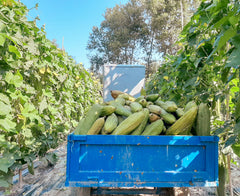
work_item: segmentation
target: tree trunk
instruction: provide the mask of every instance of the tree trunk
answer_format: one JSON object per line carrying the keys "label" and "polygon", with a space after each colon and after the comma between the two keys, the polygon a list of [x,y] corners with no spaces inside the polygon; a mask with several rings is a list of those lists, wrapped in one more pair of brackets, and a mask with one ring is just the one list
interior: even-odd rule
{"label": "tree trunk", "polygon": [[181,14],[181,26],[183,31],[184,23],[184,19],[183,6],[183,2],[182,1],[184,0],[180,0]]}
{"label": "tree trunk", "polygon": [[126,65],[128,62],[127,51],[127,47],[125,47],[124,52],[124,59]]}
{"label": "tree trunk", "polygon": [[[132,65],[133,63],[134,51],[134,47],[132,47],[131,55],[130,62]],[[135,43],[134,42],[134,44],[135,44]]]}
{"label": "tree trunk", "polygon": [[150,66],[152,54],[153,48],[154,36],[152,33],[150,45],[150,50],[148,54],[147,60],[146,73],[147,78],[148,77],[150,73]]}

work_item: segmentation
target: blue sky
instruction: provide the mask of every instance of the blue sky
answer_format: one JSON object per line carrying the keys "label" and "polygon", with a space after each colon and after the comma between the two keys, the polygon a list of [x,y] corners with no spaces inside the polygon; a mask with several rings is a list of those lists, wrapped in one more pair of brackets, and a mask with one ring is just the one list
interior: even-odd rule
{"label": "blue sky", "polygon": [[47,34],[47,38],[50,40],[56,39],[58,44],[61,49],[62,45],[62,41],[64,36],[64,46],[65,50],[69,55],[73,56],[77,63],[83,62],[85,68],[89,68],[90,64],[87,55],[88,51],[86,49],[87,44],[90,32],[93,26],[99,26],[104,19],[103,15],[106,9],[113,7],[117,4],[124,4],[128,2],[128,0],[21,0],[29,9],[35,6],[37,2],[39,5],[38,9],[32,9],[29,13],[29,20],[33,20],[35,16],[39,16],[40,20],[37,24],[39,28],[45,23],[45,30]]}

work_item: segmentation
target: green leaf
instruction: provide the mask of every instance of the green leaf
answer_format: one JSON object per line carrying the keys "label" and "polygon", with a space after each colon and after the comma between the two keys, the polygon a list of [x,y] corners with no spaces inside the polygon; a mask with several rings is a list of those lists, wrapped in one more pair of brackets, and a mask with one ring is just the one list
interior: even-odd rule
{"label": "green leaf", "polygon": [[[6,23],[1,20],[0,21],[0,32],[4,32],[3,31],[6,26]],[[5,34],[3,34],[1,35],[5,36]]]}
{"label": "green leaf", "polygon": [[189,46],[194,46],[195,45],[197,41],[197,37],[199,34],[199,32],[195,33],[190,34],[189,38],[188,36],[188,42]]}
{"label": "green leaf", "polygon": [[214,131],[214,135],[219,135],[225,132],[225,128],[219,128]]}
{"label": "green leaf", "polygon": [[236,29],[231,28],[227,30],[219,35],[216,40],[214,44],[214,46],[217,46],[217,52],[220,49],[225,45],[226,45],[226,42],[236,35],[237,31]]}
{"label": "green leaf", "polygon": [[57,163],[58,159],[57,155],[54,153],[49,153],[45,155],[45,158],[51,163],[49,164],[55,165]]}
{"label": "green leaf", "polygon": [[23,116],[30,119],[32,122],[36,120],[39,122],[41,122],[41,117],[38,115],[34,113],[36,113],[36,109],[34,112],[24,113],[22,113]]}
{"label": "green leaf", "polygon": [[[240,121],[237,123],[236,124],[234,127],[234,134],[236,135],[240,134]],[[239,115],[239,113],[237,114]],[[236,116],[236,113],[235,114]],[[239,117],[240,116],[238,116],[238,117]]]}
{"label": "green leaf", "polygon": [[232,42],[235,47],[238,48],[240,47],[240,34],[237,35],[232,38]]}
{"label": "green leaf", "polygon": [[226,148],[227,147],[235,143],[236,143],[237,136],[234,135],[234,136],[229,137],[225,143],[224,147]]}
{"label": "green leaf", "polygon": [[9,185],[8,181],[3,179],[3,177],[2,179],[0,175],[0,181],[1,187],[5,187],[5,188],[9,187]]}
{"label": "green leaf", "polygon": [[34,166],[33,162],[32,162],[28,164],[28,170],[30,174],[34,175]]}
{"label": "green leaf", "polygon": [[14,45],[9,45],[8,48],[9,52],[10,52],[14,53],[19,59],[21,56],[21,54],[17,47],[13,46]]}
{"label": "green leaf", "polygon": [[197,59],[194,63],[195,68],[197,68],[199,64],[203,58],[201,57]]}
{"label": "green leaf", "polygon": [[221,79],[223,83],[226,83],[228,78],[229,70],[230,72],[230,67],[226,67],[228,68],[224,68],[221,75]]}
{"label": "green leaf", "polygon": [[34,42],[33,38],[29,38],[26,48],[28,49],[29,53],[30,53],[34,55],[39,55],[39,52],[37,47],[39,46]]}
{"label": "green leaf", "polygon": [[235,143],[237,144],[233,144],[232,147],[234,153],[239,157],[240,157],[240,143]]}
{"label": "green leaf", "polygon": [[0,115],[6,115],[10,113],[12,111],[11,106],[6,104],[1,101],[0,102]]}
{"label": "green leaf", "polygon": [[[229,21],[234,27],[235,25],[238,21],[238,16],[237,18],[236,14],[238,10],[236,6],[235,10],[234,8],[232,12],[231,10],[227,15],[228,16],[221,17],[220,21],[219,19],[214,25],[213,23],[213,28],[217,29],[220,28],[220,27],[225,25],[227,21],[228,22]],[[220,15],[215,16],[217,17]]]}
{"label": "green leaf", "polygon": [[22,133],[23,136],[27,138],[31,138],[33,136],[31,130],[32,129],[26,129],[28,128],[24,129],[23,129],[21,133]]}
{"label": "green leaf", "polygon": [[4,45],[6,38],[4,35],[5,34],[0,34],[0,46],[4,46]]}
{"label": "green leaf", "polygon": [[239,17],[235,15],[230,17],[229,18],[229,22],[232,24],[230,25],[234,25],[238,23]]}
{"label": "green leaf", "polygon": [[67,74],[65,74],[57,76],[57,78],[62,84],[67,78]]}
{"label": "green leaf", "polygon": [[12,84],[16,87],[18,87],[22,86],[23,82],[23,79],[20,73],[18,73],[15,75],[13,75],[13,73],[9,71],[9,72],[6,73],[5,79],[7,83]]}
{"label": "green leaf", "polygon": [[189,86],[194,86],[197,80],[197,77],[193,77],[193,78],[188,79],[185,84],[184,86],[185,88]]}
{"label": "green leaf", "polygon": [[239,56],[240,52],[240,46],[239,48],[235,48],[232,52],[227,61],[225,67],[232,67],[236,68],[238,67],[240,63],[239,64],[240,60],[240,54]]}
{"label": "green leaf", "polygon": [[5,145],[9,142],[7,142],[4,135],[2,135],[4,134],[0,135],[0,140],[1,148],[4,144]]}
{"label": "green leaf", "polygon": [[26,93],[32,94],[36,94],[36,90],[32,87],[29,85],[25,85]]}
{"label": "green leaf", "polygon": [[14,164],[15,160],[15,159],[13,154],[5,154],[2,158],[1,156],[0,163],[0,170],[6,173],[8,172],[8,168]]}
{"label": "green leaf", "polygon": [[25,155],[24,161],[26,161],[28,166],[29,173],[33,175],[34,175],[34,166],[33,162],[36,158],[37,157],[33,154],[35,153],[32,153],[28,154],[26,157]]}
{"label": "green leaf", "polygon": [[39,113],[41,113],[46,109],[48,108],[48,104],[45,97],[44,97],[39,104]]}
{"label": "green leaf", "polygon": [[53,93],[52,92],[48,90],[42,89],[43,95],[45,95],[45,96],[50,98],[53,97]]}
{"label": "green leaf", "polygon": [[56,115],[59,111],[54,107],[50,105],[48,107],[49,111],[53,114],[51,115]]}
{"label": "green leaf", "polygon": [[71,120],[71,122],[73,125],[73,127],[76,127],[78,125],[78,121],[74,120]]}
{"label": "green leaf", "polygon": [[[217,21],[219,22],[214,23],[213,28],[217,29],[218,28],[222,26],[228,19],[228,17],[221,17],[223,18]],[[217,15],[217,17],[218,17],[218,16]]]}
{"label": "green leaf", "polygon": [[6,95],[2,93],[0,93],[0,101],[2,101],[7,104],[10,105],[9,97]]}
{"label": "green leaf", "polygon": [[183,59],[183,55],[180,55],[177,59],[173,64],[173,66],[175,66],[176,70],[178,68],[181,63]]}
{"label": "green leaf", "polygon": [[8,132],[13,131],[14,131],[15,127],[16,127],[16,123],[14,122],[13,122],[7,118],[3,119],[0,119],[0,127],[4,130]]}
{"label": "green leaf", "polygon": [[[9,171],[6,173],[2,171],[0,171],[0,183],[1,187],[8,187],[13,184],[12,183],[12,182],[14,174],[12,170],[7,170]],[[12,169],[12,165],[11,168]]]}
{"label": "green leaf", "polygon": [[22,113],[28,113],[33,111],[34,109],[35,111],[35,106],[31,103],[27,102],[29,103],[25,103],[24,105],[24,109],[23,107]]}

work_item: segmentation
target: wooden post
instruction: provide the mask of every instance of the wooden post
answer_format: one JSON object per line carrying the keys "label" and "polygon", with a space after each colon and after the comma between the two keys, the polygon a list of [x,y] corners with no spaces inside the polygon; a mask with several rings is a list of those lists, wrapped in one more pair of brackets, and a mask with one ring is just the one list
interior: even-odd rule
{"label": "wooden post", "polygon": [[230,196],[233,196],[232,182],[231,173],[231,166],[230,168],[231,160],[231,155],[230,154],[228,155],[227,156],[228,169],[229,183]]}
{"label": "wooden post", "polygon": [[181,23],[182,31],[184,26],[184,22],[183,9],[183,4],[182,0],[180,0],[181,14]]}
{"label": "wooden post", "polygon": [[[219,196],[223,196],[227,195],[225,194],[225,190],[226,174],[226,169],[227,171],[225,164],[223,160],[222,163],[219,164],[219,186],[217,188],[217,195]],[[218,158],[221,158],[222,156],[224,160],[224,157],[222,154],[221,157]]]}
{"label": "wooden post", "polygon": [[19,188],[22,188],[22,171],[23,170],[19,169]]}
{"label": "wooden post", "polygon": [[[231,166],[230,168],[231,157],[229,153],[227,156],[227,166],[228,170],[229,184],[230,195],[233,196],[232,184],[231,175]],[[229,120],[230,118],[230,113],[229,104],[230,96],[229,89],[229,85],[227,85],[228,93],[227,91],[226,100],[226,111],[227,109],[226,114],[226,120]]]}

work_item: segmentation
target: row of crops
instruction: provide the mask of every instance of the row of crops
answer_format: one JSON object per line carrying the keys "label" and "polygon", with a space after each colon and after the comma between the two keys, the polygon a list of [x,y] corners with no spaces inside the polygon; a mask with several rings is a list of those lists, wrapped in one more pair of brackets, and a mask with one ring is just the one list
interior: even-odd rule
{"label": "row of crops", "polygon": [[[100,87],[99,82],[94,80],[92,76],[85,70],[81,64],[77,64],[68,54],[58,48],[46,38],[46,33],[43,28],[36,27],[36,20],[28,21],[26,17],[28,11],[25,5],[13,0],[0,0],[0,7],[0,186],[8,186],[12,178],[14,171],[21,170],[27,163],[29,171],[33,174],[33,161],[38,157],[43,157],[49,149],[57,147],[67,134],[77,126],[79,119],[89,107],[100,99],[99,91]],[[219,166],[224,170],[231,165],[226,160],[233,154],[240,156],[240,75],[239,69],[240,35],[240,3],[236,0],[225,0],[223,1],[203,1],[189,22],[184,28],[178,44],[181,48],[175,56],[169,56],[147,83],[146,90],[148,94],[159,93],[162,99],[174,101],[181,106],[192,100],[198,103],[207,103],[211,110],[211,133],[220,136],[219,155]],[[224,186],[225,171],[224,175],[220,175],[220,184]],[[224,195],[224,190],[220,191]]]}
{"label": "row of crops", "polygon": [[36,20],[32,21],[28,21],[26,16],[28,11],[27,7],[21,3],[12,0],[0,1],[0,185],[7,187],[11,181],[14,171],[21,169],[24,164],[28,164],[29,171],[33,173],[33,162],[36,158],[45,156],[48,150],[56,147],[62,142],[65,137],[77,124],[84,111],[100,97],[98,92],[100,88],[99,82],[95,80],[84,68],[81,64],[77,64],[67,53],[59,49],[50,41],[46,37],[46,33],[43,28],[36,27]]}
{"label": "row of crops", "polygon": [[239,54],[240,50],[240,4],[238,0],[223,0],[221,1],[203,1],[192,17],[189,23],[186,24],[179,38],[178,44],[181,48],[176,55],[166,57],[165,61],[148,82],[147,89],[148,93],[157,93],[161,94],[164,100],[171,100],[183,105],[189,101],[193,100],[198,103],[202,102],[206,103],[210,106],[212,118],[211,119],[211,134],[218,135],[220,139],[219,146],[219,182],[218,195],[225,195],[225,184],[228,178],[231,183],[231,175],[227,176],[227,169],[230,173],[230,161],[236,164],[236,156],[240,157],[240,71],[240,58]]}

